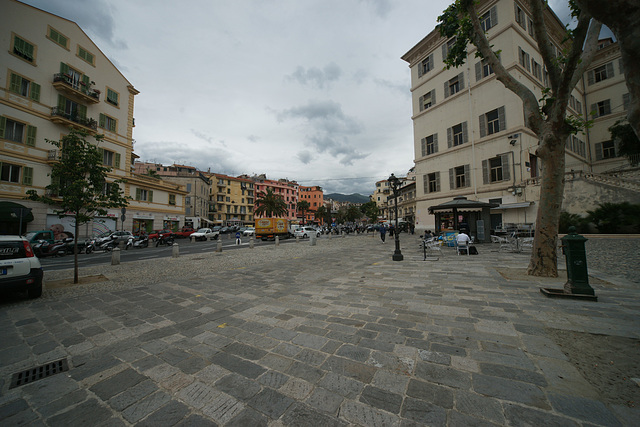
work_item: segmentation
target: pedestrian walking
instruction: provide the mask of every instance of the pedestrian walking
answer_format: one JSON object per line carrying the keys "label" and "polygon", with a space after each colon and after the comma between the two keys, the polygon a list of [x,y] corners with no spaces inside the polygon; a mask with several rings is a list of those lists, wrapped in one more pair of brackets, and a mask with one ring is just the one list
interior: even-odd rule
{"label": "pedestrian walking", "polygon": [[384,242],[385,244],[386,232],[387,232],[386,227],[383,223],[380,227],[380,236],[383,244]]}

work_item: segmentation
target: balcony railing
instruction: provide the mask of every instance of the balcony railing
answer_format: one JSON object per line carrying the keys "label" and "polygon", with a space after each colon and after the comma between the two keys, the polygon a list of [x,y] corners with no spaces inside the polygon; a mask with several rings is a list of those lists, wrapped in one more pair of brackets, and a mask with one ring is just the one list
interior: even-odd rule
{"label": "balcony railing", "polygon": [[79,98],[84,101],[90,103],[98,103],[100,92],[96,90],[91,89],[91,87],[83,82],[75,82],[72,77],[68,75],[59,73],[53,75],[53,86],[57,89],[62,91],[72,96]]}
{"label": "balcony railing", "polygon": [[58,107],[52,107],[51,111],[52,121],[55,123],[69,125],[74,126],[78,125],[91,129],[89,130],[97,131],[98,122],[91,118],[81,117],[76,114],[71,114],[67,113]]}

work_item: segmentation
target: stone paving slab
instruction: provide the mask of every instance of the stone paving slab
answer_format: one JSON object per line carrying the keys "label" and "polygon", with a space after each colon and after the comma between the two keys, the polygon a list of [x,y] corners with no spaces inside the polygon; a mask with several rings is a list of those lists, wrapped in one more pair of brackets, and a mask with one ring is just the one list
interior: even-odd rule
{"label": "stone paving slab", "polygon": [[[490,245],[479,245],[480,256],[458,256],[447,247],[439,261],[424,261],[415,236],[402,235],[403,262],[391,261],[393,247],[370,235],[319,240],[312,250],[298,242],[299,251],[278,255],[278,248],[255,248],[267,261],[255,262],[249,249],[235,253],[240,266],[174,277],[166,276],[159,282],[101,287],[79,293],[57,291],[39,300],[0,299],[0,425],[209,425],[304,426],[519,425],[630,425],[640,417],[640,411],[633,403],[614,401],[594,384],[551,334],[550,330],[624,337],[640,343],[640,285],[618,275],[609,283],[601,272],[593,282],[599,302],[549,299],[538,291],[550,280],[518,276],[515,272],[527,267],[528,255],[500,253]],[[11,374],[60,358],[67,358],[70,370],[9,390]]]}

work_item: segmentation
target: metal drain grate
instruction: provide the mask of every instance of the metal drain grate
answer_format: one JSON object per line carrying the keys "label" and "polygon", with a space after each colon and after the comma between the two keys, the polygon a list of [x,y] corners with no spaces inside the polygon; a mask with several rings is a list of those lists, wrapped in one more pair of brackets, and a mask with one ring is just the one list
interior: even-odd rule
{"label": "metal drain grate", "polygon": [[9,389],[15,388],[59,373],[64,372],[69,370],[67,358],[48,363],[44,365],[33,368],[13,374]]}

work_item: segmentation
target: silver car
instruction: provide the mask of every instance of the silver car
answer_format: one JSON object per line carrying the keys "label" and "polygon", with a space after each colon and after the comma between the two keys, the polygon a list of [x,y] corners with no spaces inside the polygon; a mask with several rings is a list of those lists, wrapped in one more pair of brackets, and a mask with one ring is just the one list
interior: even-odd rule
{"label": "silver car", "polygon": [[11,236],[5,235],[0,237],[0,291],[4,292],[23,291],[27,291],[28,298],[37,298],[41,296],[43,285],[43,271],[39,260],[35,255],[33,250],[27,239],[21,236]]}

